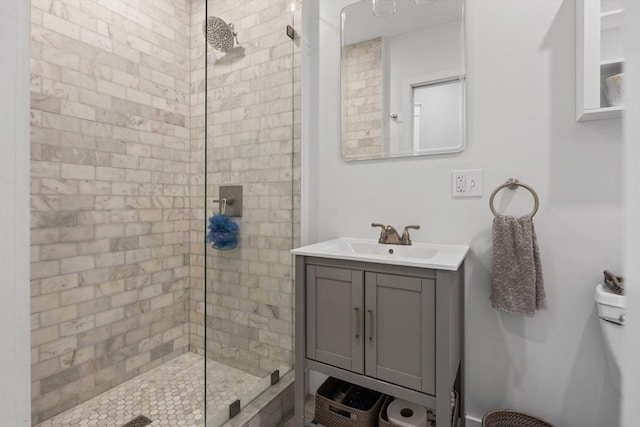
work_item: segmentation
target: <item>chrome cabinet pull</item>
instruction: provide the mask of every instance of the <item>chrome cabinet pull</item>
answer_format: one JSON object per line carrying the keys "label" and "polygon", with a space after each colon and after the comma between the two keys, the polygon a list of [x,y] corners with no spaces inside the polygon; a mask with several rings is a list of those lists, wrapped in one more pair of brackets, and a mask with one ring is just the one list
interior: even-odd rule
{"label": "chrome cabinet pull", "polygon": [[371,340],[373,339],[373,330],[372,332],[373,317],[372,315],[373,311],[369,309],[368,311],[367,309],[367,322],[365,326],[368,332],[368,339]]}
{"label": "chrome cabinet pull", "polygon": [[354,307],[353,312],[353,320],[352,318],[353,331],[355,338],[358,339],[360,334],[359,333],[360,329],[359,320],[359,309],[358,307]]}

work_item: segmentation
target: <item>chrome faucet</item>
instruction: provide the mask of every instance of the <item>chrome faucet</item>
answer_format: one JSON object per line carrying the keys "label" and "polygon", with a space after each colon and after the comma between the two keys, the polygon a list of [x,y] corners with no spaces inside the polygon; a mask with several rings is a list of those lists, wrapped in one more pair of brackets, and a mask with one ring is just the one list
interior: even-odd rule
{"label": "chrome faucet", "polygon": [[381,244],[410,245],[412,244],[409,233],[408,229],[420,229],[420,225],[409,225],[405,227],[401,237],[398,232],[394,227],[390,225],[386,225],[378,223],[372,223],[371,226],[374,227],[381,227],[381,233],[378,242]]}

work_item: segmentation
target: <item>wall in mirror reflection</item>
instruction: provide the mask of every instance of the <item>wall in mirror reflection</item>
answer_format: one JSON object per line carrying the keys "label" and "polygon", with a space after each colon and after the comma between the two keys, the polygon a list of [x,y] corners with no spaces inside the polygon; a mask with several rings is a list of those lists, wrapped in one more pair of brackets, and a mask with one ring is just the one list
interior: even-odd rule
{"label": "wall in mirror reflection", "polygon": [[383,77],[382,46],[382,38],[376,38],[351,44],[343,47],[343,81],[342,85],[343,95],[342,111],[344,112],[343,129],[343,151],[345,156],[351,158],[374,158],[382,152],[382,111],[383,101],[382,97]]}

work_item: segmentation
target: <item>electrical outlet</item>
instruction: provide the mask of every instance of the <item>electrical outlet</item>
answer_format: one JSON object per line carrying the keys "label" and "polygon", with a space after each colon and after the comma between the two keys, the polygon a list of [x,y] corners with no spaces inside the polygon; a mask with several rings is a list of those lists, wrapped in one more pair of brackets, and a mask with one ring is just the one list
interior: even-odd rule
{"label": "electrical outlet", "polygon": [[458,193],[464,193],[466,190],[466,176],[463,174],[455,174],[455,192]]}
{"label": "electrical outlet", "polygon": [[477,169],[475,170],[456,170],[452,171],[452,197],[458,198],[461,197],[478,197],[482,196],[482,169]]}

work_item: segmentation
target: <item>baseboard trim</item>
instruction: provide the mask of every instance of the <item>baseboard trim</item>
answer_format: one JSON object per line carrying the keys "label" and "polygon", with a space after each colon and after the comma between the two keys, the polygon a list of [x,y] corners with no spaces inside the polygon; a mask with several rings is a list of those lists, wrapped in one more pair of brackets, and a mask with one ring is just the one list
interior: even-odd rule
{"label": "baseboard trim", "polygon": [[482,425],[482,420],[468,415],[465,418],[465,427],[481,427]]}

